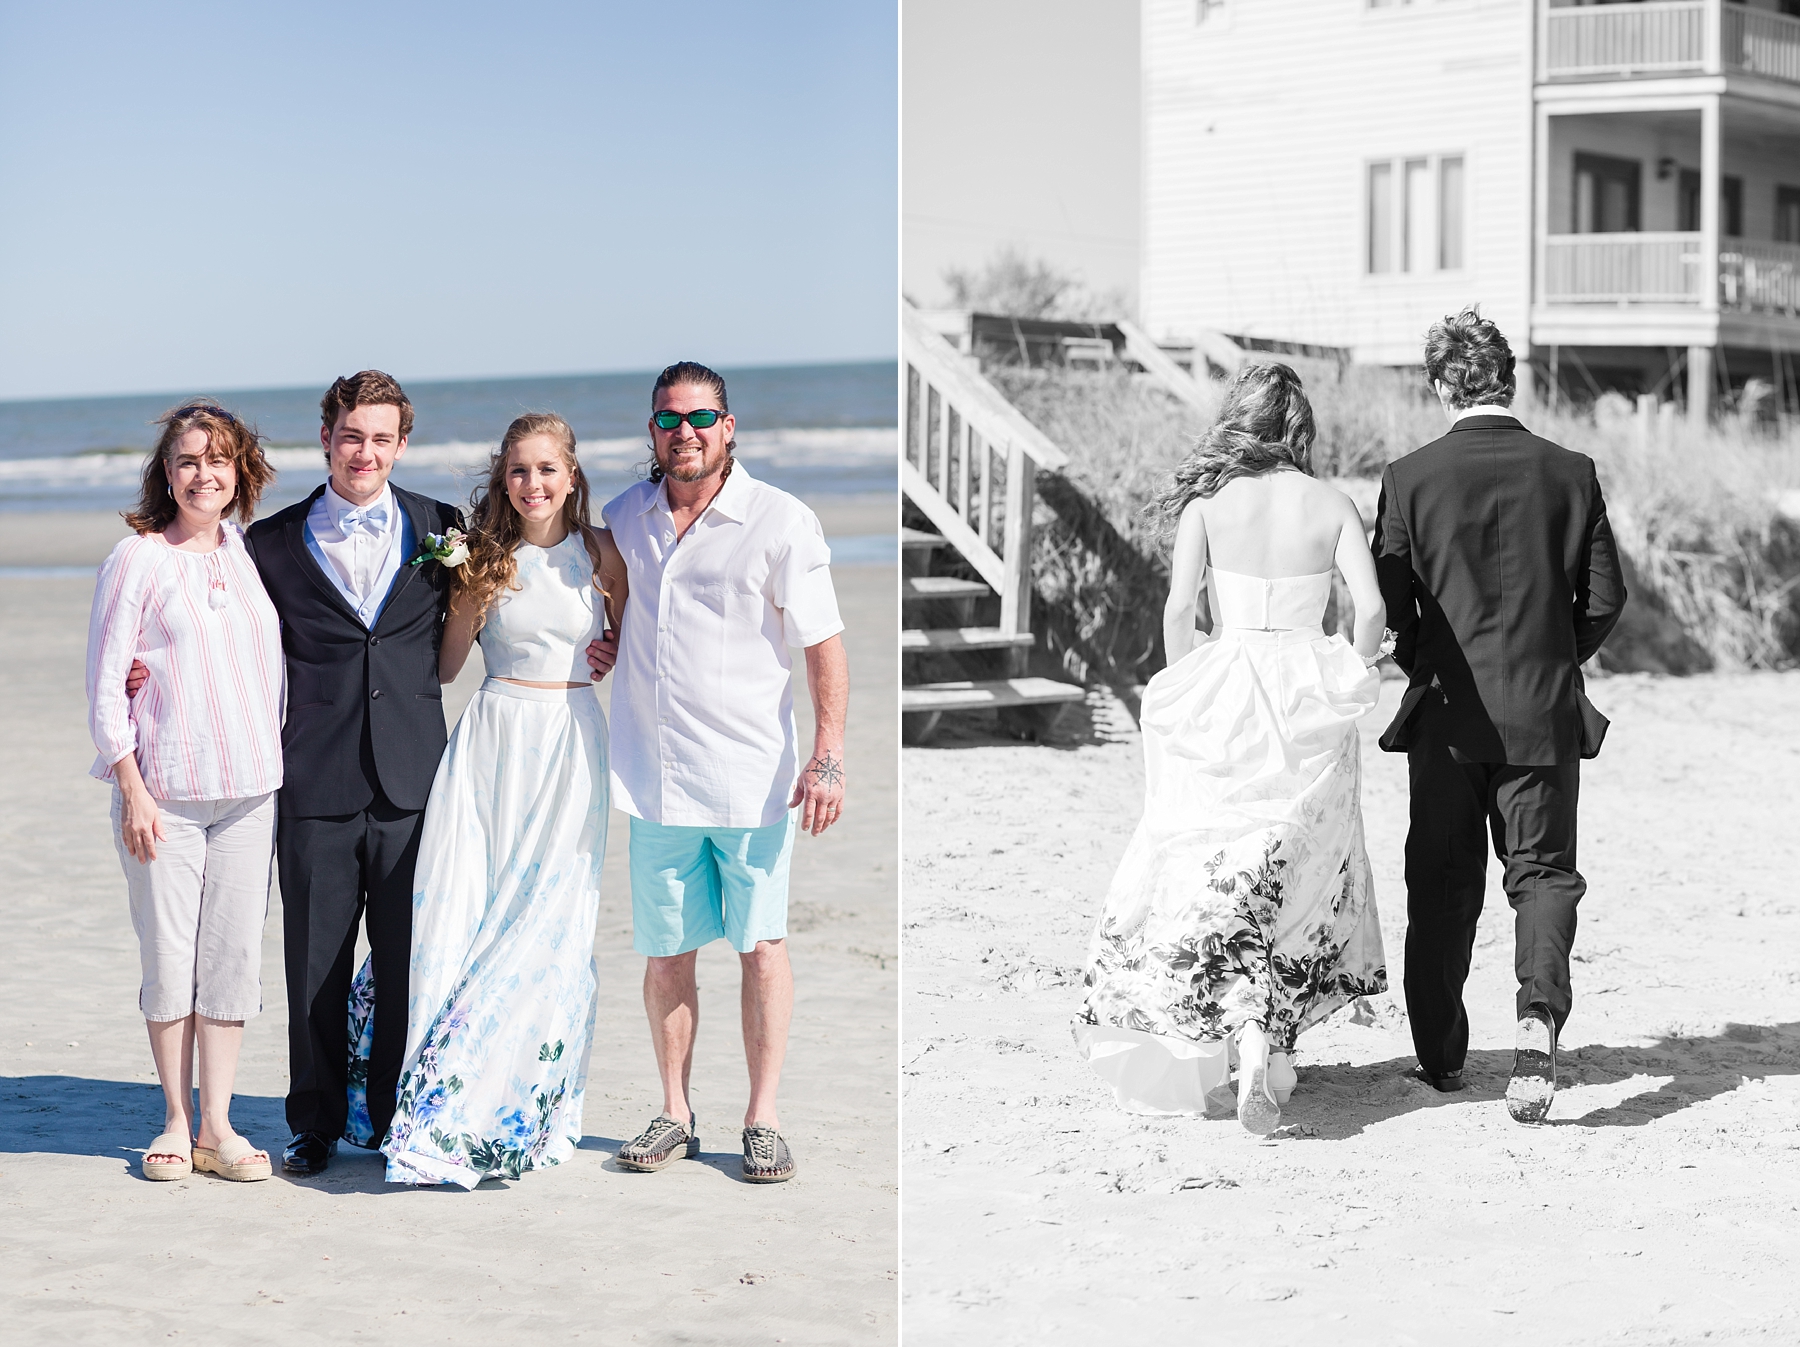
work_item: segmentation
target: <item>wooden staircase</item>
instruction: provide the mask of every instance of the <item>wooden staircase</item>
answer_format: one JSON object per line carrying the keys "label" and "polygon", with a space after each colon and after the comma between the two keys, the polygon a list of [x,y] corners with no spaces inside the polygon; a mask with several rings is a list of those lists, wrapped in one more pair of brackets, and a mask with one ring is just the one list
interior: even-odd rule
{"label": "wooden staircase", "polygon": [[[1046,731],[1063,706],[1086,696],[1082,686],[1054,679],[1026,676],[1033,636],[1029,628],[1031,531],[1036,469],[1061,467],[1068,459],[908,305],[903,310],[903,353],[906,377],[900,472],[903,493],[937,531],[902,530],[902,703],[904,740],[916,744],[927,740],[946,711],[1000,710],[1004,727],[1023,738]],[[949,660],[978,677],[925,682],[915,676],[923,663],[941,666]],[[937,567],[973,572],[975,576],[930,573]],[[978,609],[990,624],[976,621]]]}

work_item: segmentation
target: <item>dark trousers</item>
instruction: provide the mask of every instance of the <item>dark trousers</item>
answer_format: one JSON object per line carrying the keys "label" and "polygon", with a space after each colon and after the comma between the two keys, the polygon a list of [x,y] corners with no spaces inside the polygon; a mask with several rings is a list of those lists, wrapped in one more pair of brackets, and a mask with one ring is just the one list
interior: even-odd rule
{"label": "dark trousers", "polygon": [[348,1004],[359,921],[366,917],[376,992],[366,1098],[377,1143],[391,1122],[404,1052],[409,991],[413,877],[424,813],[398,809],[378,793],[376,801],[355,815],[318,818],[279,818],[276,845],[284,914],[284,947],[288,996],[291,1080],[285,1106],[290,1129],[339,1138],[346,1127],[349,1058]]}
{"label": "dark trousers", "polygon": [[1504,868],[1503,885],[1515,914],[1515,970],[1519,986],[1516,1010],[1521,1017],[1534,1004],[1548,1009],[1559,1032],[1571,1008],[1569,957],[1585,882],[1575,867],[1579,762],[1519,767],[1466,761],[1425,732],[1409,751],[1410,825],[1404,854],[1408,904],[1404,989],[1417,1057],[1425,1070],[1439,1075],[1463,1068],[1468,1042],[1468,1021],[1462,997],[1483,902],[1488,837]]}

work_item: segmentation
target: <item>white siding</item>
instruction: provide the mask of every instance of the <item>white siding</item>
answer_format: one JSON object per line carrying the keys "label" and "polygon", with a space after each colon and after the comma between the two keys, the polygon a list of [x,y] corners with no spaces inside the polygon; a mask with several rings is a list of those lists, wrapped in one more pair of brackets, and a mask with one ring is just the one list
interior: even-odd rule
{"label": "white siding", "polygon": [[[1478,301],[1522,349],[1526,340],[1531,215],[1530,6],[1527,0],[1417,0],[1411,5],[1370,11],[1365,0],[1224,0],[1197,23],[1197,0],[1143,0],[1144,236],[1141,307],[1148,330],[1161,336],[1196,327],[1352,347],[1360,360],[1416,364],[1428,324],[1467,303]],[[1368,161],[1457,153],[1465,157],[1465,268],[1457,273],[1365,275],[1364,182]]]}

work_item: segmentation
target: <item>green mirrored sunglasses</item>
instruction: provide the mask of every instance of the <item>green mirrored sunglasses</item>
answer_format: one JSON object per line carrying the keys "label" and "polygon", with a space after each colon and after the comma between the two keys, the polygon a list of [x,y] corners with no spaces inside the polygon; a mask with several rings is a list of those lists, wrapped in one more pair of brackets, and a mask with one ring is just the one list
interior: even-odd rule
{"label": "green mirrored sunglasses", "polygon": [[705,429],[715,425],[725,413],[711,409],[700,409],[685,413],[670,411],[661,411],[654,414],[652,420],[657,427],[666,431],[675,430],[684,420],[695,429]]}

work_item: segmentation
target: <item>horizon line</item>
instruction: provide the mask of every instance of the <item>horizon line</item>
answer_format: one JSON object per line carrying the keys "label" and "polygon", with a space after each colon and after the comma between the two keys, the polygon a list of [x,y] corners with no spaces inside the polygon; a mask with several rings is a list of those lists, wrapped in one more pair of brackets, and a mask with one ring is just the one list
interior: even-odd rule
{"label": "horizon line", "polygon": [[[658,374],[658,368],[633,368],[544,371],[522,374],[452,376],[408,379],[415,387],[462,383],[499,383],[546,379],[617,377]],[[99,393],[73,393],[19,396],[0,396],[0,406],[57,402],[94,401],[131,398],[212,396],[193,390],[179,393],[165,388],[129,390]],[[722,362],[719,368],[744,373],[777,370],[899,363],[896,354],[852,359],[776,361],[752,364]],[[297,391],[323,386],[310,382],[214,386],[219,394]]]}

